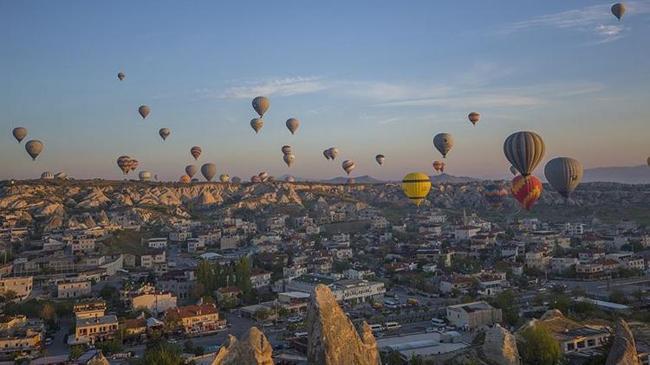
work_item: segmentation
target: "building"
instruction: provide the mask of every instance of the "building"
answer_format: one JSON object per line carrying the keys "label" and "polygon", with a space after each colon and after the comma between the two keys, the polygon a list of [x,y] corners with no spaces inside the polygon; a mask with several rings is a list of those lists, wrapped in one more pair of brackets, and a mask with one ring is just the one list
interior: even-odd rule
{"label": "building", "polygon": [[134,310],[145,309],[152,313],[161,313],[166,311],[169,309],[177,307],[177,297],[169,292],[163,292],[153,291],[147,293],[137,294],[131,297],[131,309]]}
{"label": "building", "polygon": [[461,329],[475,329],[487,325],[491,325],[502,321],[502,310],[493,307],[485,301],[478,301],[475,302],[450,306],[446,307],[446,318],[449,323]]}
{"label": "building", "polygon": [[66,298],[75,298],[82,297],[90,295],[91,291],[91,282],[88,280],[65,280],[58,283],[57,286],[57,298],[61,299]]}
{"label": "building", "polygon": [[186,306],[170,309],[166,311],[165,317],[169,319],[177,319],[179,323],[186,335],[202,335],[215,332],[226,327],[226,320],[221,320],[217,308],[214,304],[201,304],[199,305],[194,305]]}
{"label": "building", "polygon": [[100,299],[87,299],[85,300],[81,300],[74,304],[73,311],[74,314],[77,319],[81,319],[99,317],[104,316],[106,308],[106,304],[104,300]]}
{"label": "building", "polygon": [[271,274],[273,273],[267,271],[256,268],[254,268],[251,273],[250,278],[251,283],[253,288],[257,289],[269,286],[271,283]]}
{"label": "building", "polygon": [[101,316],[84,318],[77,318],[75,325],[75,336],[69,339],[69,344],[93,343],[113,339],[118,330],[118,321],[116,315],[105,315]]}
{"label": "building", "polygon": [[27,277],[12,277],[0,278],[0,293],[5,294],[8,292],[14,292],[17,298],[23,299],[27,297],[31,294],[33,283],[33,279],[32,275]]}
{"label": "building", "polygon": [[42,345],[42,332],[29,329],[8,332],[0,335],[0,356],[4,358],[10,357],[14,354],[26,354],[30,355],[39,353]]}
{"label": "building", "polygon": [[611,335],[608,327],[600,326],[588,326],[574,321],[567,318],[558,310],[549,310],[541,318],[533,323],[539,322],[544,324],[544,327],[548,329],[554,338],[559,342],[562,352],[566,354],[580,352],[584,352],[589,353],[590,350],[601,347],[608,342]]}

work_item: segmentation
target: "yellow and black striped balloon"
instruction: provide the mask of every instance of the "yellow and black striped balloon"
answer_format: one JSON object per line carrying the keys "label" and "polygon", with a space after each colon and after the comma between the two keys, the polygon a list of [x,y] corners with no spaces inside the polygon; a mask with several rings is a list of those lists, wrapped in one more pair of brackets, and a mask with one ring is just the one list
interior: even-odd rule
{"label": "yellow and black striped balloon", "polygon": [[406,196],[418,207],[421,203],[421,202],[425,200],[431,188],[431,182],[429,176],[423,173],[419,172],[414,172],[406,175],[403,179],[402,184],[402,188]]}

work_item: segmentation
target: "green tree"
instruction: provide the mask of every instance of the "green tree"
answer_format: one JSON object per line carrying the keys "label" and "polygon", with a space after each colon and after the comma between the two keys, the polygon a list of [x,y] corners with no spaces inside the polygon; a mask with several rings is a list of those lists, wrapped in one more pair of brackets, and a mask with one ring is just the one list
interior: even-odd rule
{"label": "green tree", "polygon": [[629,302],[624,292],[620,290],[615,290],[610,293],[610,294],[609,298],[611,302],[622,304],[626,304]]}
{"label": "green tree", "polygon": [[183,360],[181,356],[181,352],[179,347],[164,342],[160,342],[146,349],[143,357],[139,363],[142,365],[179,365],[183,364]]}
{"label": "green tree", "polygon": [[502,310],[504,322],[512,326],[516,325],[519,320],[519,309],[515,295],[512,290],[505,290],[497,295],[492,302],[492,303],[496,308],[500,308]]}
{"label": "green tree", "polygon": [[85,351],[85,347],[82,345],[72,345],[70,348],[70,359],[76,359],[80,357]]}
{"label": "green tree", "polygon": [[562,356],[560,345],[556,339],[552,335],[550,331],[542,324],[538,324],[527,328],[521,334],[522,339],[518,344],[518,350],[521,355],[523,363],[531,365],[555,365],[560,364]]}

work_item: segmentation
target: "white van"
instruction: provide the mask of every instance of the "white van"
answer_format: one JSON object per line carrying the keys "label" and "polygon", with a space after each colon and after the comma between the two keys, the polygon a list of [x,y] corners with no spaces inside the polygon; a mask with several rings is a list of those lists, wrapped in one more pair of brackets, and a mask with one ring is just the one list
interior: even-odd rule
{"label": "white van", "polygon": [[401,328],[401,325],[397,322],[387,322],[385,323],[384,324],[384,329],[388,331],[395,330],[397,330]]}

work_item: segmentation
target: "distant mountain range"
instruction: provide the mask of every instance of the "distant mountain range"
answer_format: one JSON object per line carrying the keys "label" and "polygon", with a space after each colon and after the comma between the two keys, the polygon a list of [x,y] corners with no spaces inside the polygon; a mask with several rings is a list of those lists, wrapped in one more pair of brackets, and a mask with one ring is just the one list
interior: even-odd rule
{"label": "distant mountain range", "polygon": [[613,167],[604,167],[588,169],[584,170],[583,182],[614,182],[630,184],[646,184],[650,183],[650,166],[642,165],[637,166]]}
{"label": "distant mountain range", "polygon": [[[603,167],[587,169],[584,172],[583,182],[612,182],[628,184],[650,184],[650,167],[645,165],[637,166],[611,167]],[[443,173],[444,174],[430,176],[432,183],[466,183],[476,181],[486,180],[485,179],[462,176],[456,176]],[[342,184],[347,183],[349,178],[345,176],[341,176],[328,179],[313,179],[296,177],[296,181],[312,181],[333,184]],[[381,180],[367,175],[362,176],[353,177],[356,183],[369,184],[377,184],[391,182],[396,183],[400,181],[396,180]],[[544,176],[538,176],[544,180]],[[279,178],[284,179],[286,175]]]}

